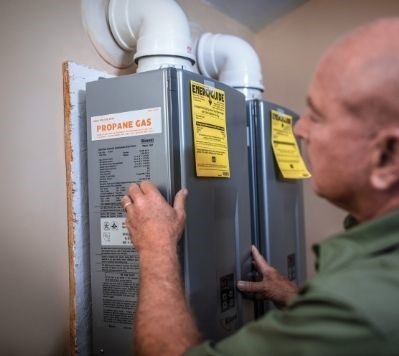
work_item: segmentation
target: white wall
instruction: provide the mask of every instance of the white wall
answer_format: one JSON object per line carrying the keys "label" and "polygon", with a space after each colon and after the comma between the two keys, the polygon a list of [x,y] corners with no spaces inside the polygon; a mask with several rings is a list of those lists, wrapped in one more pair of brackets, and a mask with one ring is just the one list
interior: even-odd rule
{"label": "white wall", "polygon": [[66,355],[69,326],[69,302],[65,173],[63,130],[63,103],[61,65],[67,58],[104,67],[85,37],[81,23],[78,1],[46,0],[18,0],[13,1],[2,1],[0,5],[0,89],[0,165],[1,169],[0,200],[0,221],[1,225],[0,260],[1,285],[0,304],[2,312],[0,336],[0,355]]}
{"label": "white wall", "polygon": [[[358,26],[380,17],[399,15],[399,0],[311,0],[289,14],[266,27],[256,35],[255,44],[262,61],[266,89],[265,96],[268,100],[278,102],[295,110],[299,113],[303,113],[305,109],[305,96],[312,73],[317,64],[322,53],[340,36]],[[310,184],[305,182],[305,217],[308,258],[308,275],[314,275],[314,259],[310,248],[313,244],[318,242],[341,229],[344,212],[333,207],[328,203],[315,196],[311,189]]]}

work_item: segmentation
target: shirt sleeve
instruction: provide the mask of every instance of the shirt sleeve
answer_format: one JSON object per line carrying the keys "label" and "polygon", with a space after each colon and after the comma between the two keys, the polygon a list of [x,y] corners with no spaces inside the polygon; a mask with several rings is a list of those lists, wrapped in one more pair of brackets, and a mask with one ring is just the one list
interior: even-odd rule
{"label": "shirt sleeve", "polygon": [[216,356],[227,355],[232,356],[236,355],[245,356],[257,355],[272,356],[300,355],[313,356],[334,356],[338,355],[361,356],[389,355],[384,352],[384,341],[382,335],[364,319],[349,305],[313,289],[299,296],[286,311],[273,310],[264,317],[245,326],[233,335],[217,343],[208,341],[187,351],[187,356],[202,356],[209,355]]}

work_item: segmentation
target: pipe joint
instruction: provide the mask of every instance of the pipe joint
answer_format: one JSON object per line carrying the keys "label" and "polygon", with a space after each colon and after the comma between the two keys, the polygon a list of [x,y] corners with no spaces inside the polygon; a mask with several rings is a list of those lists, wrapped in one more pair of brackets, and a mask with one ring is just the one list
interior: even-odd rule
{"label": "pipe joint", "polygon": [[243,92],[248,97],[246,99],[261,98],[264,87],[262,81],[262,73],[259,59],[256,52],[247,42],[236,36],[206,33],[201,36],[198,44],[197,53],[197,59],[200,72],[206,76],[216,79]]}
{"label": "pipe joint", "polygon": [[[138,66],[137,72],[146,70],[157,69],[173,63],[178,67],[190,70],[195,61],[192,48],[190,30],[185,14],[175,1],[171,0],[111,0],[108,9],[108,15],[109,23],[113,36],[120,47],[127,51],[135,52],[134,58]],[[165,64],[165,58],[173,57],[173,60],[168,60]],[[145,61],[145,67],[141,66],[141,59]],[[150,62],[147,58],[151,58]]]}

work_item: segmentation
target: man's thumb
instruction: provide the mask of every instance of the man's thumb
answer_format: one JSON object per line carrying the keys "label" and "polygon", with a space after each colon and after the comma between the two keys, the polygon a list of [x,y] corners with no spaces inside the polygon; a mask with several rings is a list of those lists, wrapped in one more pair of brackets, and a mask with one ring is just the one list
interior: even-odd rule
{"label": "man's thumb", "polygon": [[237,287],[240,291],[245,292],[260,292],[262,288],[261,287],[260,283],[256,282],[248,281],[238,281],[237,283]]}
{"label": "man's thumb", "polygon": [[186,188],[182,188],[176,195],[175,197],[174,204],[174,208],[175,210],[180,212],[184,212],[185,210],[186,199],[188,194],[188,190]]}

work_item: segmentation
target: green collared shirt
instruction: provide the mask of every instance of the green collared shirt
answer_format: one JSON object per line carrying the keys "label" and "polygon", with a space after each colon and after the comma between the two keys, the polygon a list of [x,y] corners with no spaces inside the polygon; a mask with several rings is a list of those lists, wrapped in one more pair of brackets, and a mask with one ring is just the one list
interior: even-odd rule
{"label": "green collared shirt", "polygon": [[318,275],[303,287],[287,309],[283,311],[273,310],[260,320],[250,323],[233,335],[217,343],[206,342],[190,350],[187,355],[191,356],[208,355],[238,355],[242,356],[259,355],[276,355],[335,356],[339,355],[358,356],[372,356],[399,355],[399,210],[380,218],[357,226],[324,242],[315,249],[318,259]]}

